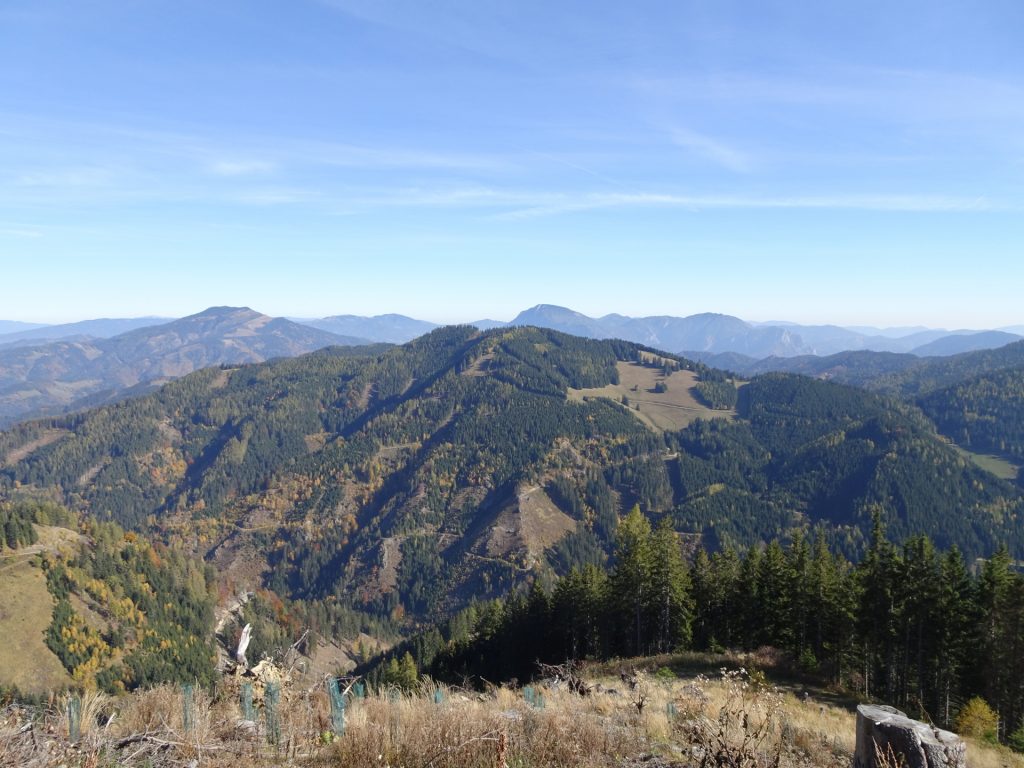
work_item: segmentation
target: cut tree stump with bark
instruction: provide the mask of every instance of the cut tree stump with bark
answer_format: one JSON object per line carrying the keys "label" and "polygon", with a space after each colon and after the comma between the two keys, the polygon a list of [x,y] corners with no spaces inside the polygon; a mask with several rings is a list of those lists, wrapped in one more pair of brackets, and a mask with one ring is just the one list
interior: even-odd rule
{"label": "cut tree stump with bark", "polygon": [[965,743],[955,734],[907,717],[904,713],[892,707],[876,705],[861,705],[857,707],[856,742],[854,757],[854,768],[966,768]]}

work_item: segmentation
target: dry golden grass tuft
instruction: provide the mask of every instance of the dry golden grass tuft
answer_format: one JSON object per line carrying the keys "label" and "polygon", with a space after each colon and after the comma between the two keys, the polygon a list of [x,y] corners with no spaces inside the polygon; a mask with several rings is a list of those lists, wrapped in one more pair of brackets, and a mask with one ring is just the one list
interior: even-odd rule
{"label": "dry golden grass tuft", "polygon": [[649,744],[645,731],[628,707],[604,707],[601,697],[579,697],[564,690],[538,689],[541,698],[534,705],[525,700],[522,691],[500,688],[487,695],[441,689],[441,701],[435,701],[433,692],[368,698],[363,704],[352,708],[345,734],[315,764],[326,766],[370,765],[393,766],[430,766],[438,768],[495,768],[500,765],[526,765],[538,767],[615,765],[625,756],[641,754]]}
{"label": "dry golden grass tuft", "polygon": [[[104,768],[121,765],[261,768],[282,765],[325,768],[358,766],[428,768],[548,768],[563,766],[587,768],[663,768],[687,766],[746,768],[848,768],[854,747],[855,721],[852,711],[766,686],[762,676],[736,673],[676,677],[669,669],[712,660],[668,656],[658,661],[639,661],[621,676],[610,664],[596,668],[589,677],[594,692],[580,697],[563,685],[537,684],[532,691],[493,686],[485,693],[450,688],[425,681],[415,693],[386,691],[347,703],[344,734],[333,735],[329,699],[323,686],[285,688],[278,707],[280,739],[271,744],[264,711],[257,710],[256,722],[243,720],[236,686],[225,685],[213,693],[196,689],[188,701],[181,686],[164,686],[114,699],[99,695],[83,697],[81,738],[74,744],[69,738],[66,701],[34,709],[12,705],[0,711],[0,765],[46,768],[59,765]],[[1024,768],[1024,759],[1006,750],[968,742],[971,768]]]}

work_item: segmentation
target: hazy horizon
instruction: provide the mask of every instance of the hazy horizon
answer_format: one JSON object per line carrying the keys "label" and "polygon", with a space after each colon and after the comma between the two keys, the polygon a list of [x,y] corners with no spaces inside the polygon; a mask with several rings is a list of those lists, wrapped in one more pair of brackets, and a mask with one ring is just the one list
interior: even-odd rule
{"label": "hazy horizon", "polygon": [[9,0],[0,11],[0,276],[5,287],[0,317],[31,322],[64,322],[93,317],[182,316],[211,305],[248,305],[275,316],[374,315],[392,311],[440,323],[507,318],[536,303],[557,303],[589,315],[687,315],[709,312],[810,324],[992,328],[1024,324],[1018,291],[1024,280],[1024,48],[1024,4],[1004,2],[811,3],[597,2],[538,3],[303,0],[281,4],[154,0],[144,3]]}
{"label": "hazy horizon", "polygon": [[[329,317],[352,315],[363,317],[399,315],[440,325],[465,324],[487,320],[509,323],[520,313],[538,306],[555,306],[579,312],[577,308],[568,305],[551,302],[543,302],[525,306],[507,316],[502,317],[494,316],[456,317],[452,319],[436,319],[443,316],[424,316],[412,315],[399,309],[387,310],[360,315],[356,313],[340,311],[316,315],[266,312],[261,307],[250,304],[231,305],[219,304],[194,309],[179,315],[143,315],[133,316],[113,314],[74,317],[64,320],[46,321],[4,316],[0,317],[0,322],[9,321],[41,326],[64,325],[99,320],[122,319],[152,319],[160,322],[171,321],[203,312],[216,307],[247,308],[268,316],[285,318],[298,322],[319,320]],[[869,323],[797,322],[786,318],[760,319],[720,312],[708,312],[714,314],[730,315],[756,326],[774,325],[779,326],[835,326],[852,330],[906,331],[907,335],[921,329],[953,332],[967,330],[985,331],[1013,328],[1024,329],[1024,322],[998,326],[969,328],[964,326],[940,325],[928,325],[921,323],[911,323],[900,325],[878,325]],[[595,320],[608,315],[625,315],[635,318],[665,316],[685,318],[703,312],[683,313],[649,313],[632,315],[613,310],[593,314],[580,312]]]}

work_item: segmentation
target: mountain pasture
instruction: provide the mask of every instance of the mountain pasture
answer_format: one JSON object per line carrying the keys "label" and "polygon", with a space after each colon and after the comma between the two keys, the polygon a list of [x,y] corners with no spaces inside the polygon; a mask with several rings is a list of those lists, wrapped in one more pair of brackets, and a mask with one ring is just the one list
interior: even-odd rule
{"label": "mountain pasture", "polygon": [[982,469],[1000,478],[1011,482],[1016,479],[1020,468],[1003,458],[998,456],[970,451],[958,445],[953,445],[956,451]]}
{"label": "mountain pasture", "polygon": [[[621,361],[617,363],[619,383],[598,388],[568,389],[569,398],[580,401],[590,398],[605,398],[627,404],[633,414],[656,432],[681,430],[697,418],[732,418],[736,416],[735,410],[714,410],[701,403],[696,394],[697,373],[685,370],[675,371],[665,377],[662,368]],[[658,383],[665,383],[665,392],[656,391]]]}
{"label": "mountain pasture", "polygon": [[13,686],[24,693],[41,694],[66,687],[72,682],[58,658],[45,644],[44,637],[51,620],[54,602],[48,590],[44,572],[34,561],[38,553],[76,545],[77,535],[66,529],[48,526],[36,526],[39,542],[13,551],[5,550],[0,560],[0,636],[5,639],[0,645],[0,686]]}

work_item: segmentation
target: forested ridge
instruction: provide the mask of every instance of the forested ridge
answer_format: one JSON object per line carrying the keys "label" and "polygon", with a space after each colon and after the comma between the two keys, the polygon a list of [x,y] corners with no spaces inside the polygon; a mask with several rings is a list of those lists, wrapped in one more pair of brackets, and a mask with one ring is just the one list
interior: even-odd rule
{"label": "forested ridge", "polygon": [[999,714],[999,736],[1024,745],[1024,575],[1016,571],[1006,550],[1001,548],[972,574],[958,548],[940,551],[926,535],[911,536],[898,546],[886,540],[876,515],[867,550],[857,563],[832,553],[820,531],[739,551],[730,547],[711,553],[700,547],[688,562],[678,537],[664,518],[653,527],[636,506],[619,524],[611,567],[584,566],[546,588],[538,581],[506,598],[472,605],[438,627],[423,632],[367,663],[361,671],[374,682],[402,685],[415,678],[417,669],[441,680],[529,681],[539,674],[538,662],[555,666],[569,660],[625,658],[689,649],[705,650],[775,648],[786,651],[804,673],[828,681],[869,700],[884,701],[948,729],[971,697],[982,696]]}
{"label": "forested ridge", "polygon": [[[680,534],[694,563],[691,586],[663,595],[670,605],[690,605],[694,614],[681,625],[672,610],[644,620],[640,635],[575,638],[579,653],[653,651],[675,647],[685,626],[698,647],[766,642],[785,646],[823,670],[859,668],[860,663],[793,628],[748,630],[721,623],[721,615],[740,616],[733,604],[713,616],[702,613],[719,598],[698,595],[700,564],[733,557],[738,568],[765,542],[777,540],[782,551],[814,534],[816,547],[845,562],[860,562],[872,548],[872,519],[878,519],[894,542],[927,533],[942,551],[956,546],[969,564],[1006,546],[1012,558],[1024,555],[1020,490],[978,469],[939,438],[927,417],[911,404],[847,386],[786,374],[767,374],[738,385],[722,372],[625,342],[587,340],[530,327],[480,332],[456,326],[360,358],[334,349],[256,365],[207,368],[138,398],[69,417],[26,423],[0,435],[0,492],[9,499],[46,498],[81,513],[92,548],[44,563],[57,607],[47,642],[74,678],[116,691],[165,679],[206,679],[211,672],[211,596],[255,592],[239,619],[258,626],[257,653],[288,645],[307,628],[316,638],[400,637],[472,604],[506,596],[525,585],[577,584],[599,578],[623,536],[619,518],[635,504],[658,523],[650,543],[672,574],[687,567],[670,553]],[[707,406],[682,429],[656,429],[619,397],[570,395],[617,385],[621,371],[642,371],[661,387],[684,368],[694,402]],[[19,547],[31,538],[31,526],[9,510],[1,522]],[[187,597],[169,607],[153,597],[168,590]],[[878,690],[880,672],[868,670],[863,679]]]}
{"label": "forested ridge", "polygon": [[942,433],[948,435],[959,444],[970,449],[1011,457],[1016,463],[1024,463],[1024,367],[995,372],[973,377],[949,387],[933,391],[919,398],[917,402]]}
{"label": "forested ridge", "polygon": [[[218,569],[254,557],[247,588],[266,589],[312,617],[327,632],[384,622],[390,626],[457,609],[469,600],[496,597],[535,575],[546,579],[587,563],[601,564],[611,552],[617,517],[635,503],[713,551],[791,537],[817,523],[832,550],[857,558],[866,548],[872,514],[878,512],[896,541],[927,531],[941,547],[959,546],[968,559],[991,554],[1004,542],[1016,558],[1024,554],[1019,490],[976,468],[937,438],[929,421],[915,408],[857,389],[791,375],[767,374],[736,388],[725,376],[704,366],[620,341],[593,341],[529,327],[482,332],[465,327],[443,328],[406,345],[360,358],[327,351],[249,366],[209,368],[168,384],[156,393],[70,417],[21,424],[0,437],[0,484],[7,492],[47,494],[98,521],[109,521],[204,556]],[[724,409],[735,399],[736,417],[698,418],[681,430],[655,431],[617,400],[600,397],[573,400],[567,391],[616,384],[620,362],[690,369],[696,376],[694,396]],[[542,506],[532,509],[524,499],[533,493]]]}
{"label": "forested ridge", "polygon": [[[1021,396],[1024,373],[1024,342],[1015,342],[1002,347],[949,356],[920,358],[913,355],[866,351],[846,352],[824,357],[771,358],[740,367],[748,374],[767,371],[799,373],[850,385],[898,398],[921,409],[943,435],[969,451],[997,455],[1016,467],[1024,466],[1024,421]],[[1024,486],[1024,475],[1020,475],[1017,483]]]}

